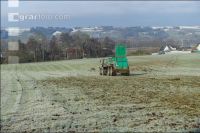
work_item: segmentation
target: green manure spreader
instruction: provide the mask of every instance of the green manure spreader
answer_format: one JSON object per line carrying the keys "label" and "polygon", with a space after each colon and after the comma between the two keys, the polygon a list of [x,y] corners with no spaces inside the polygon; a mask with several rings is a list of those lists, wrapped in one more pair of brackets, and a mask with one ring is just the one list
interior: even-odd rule
{"label": "green manure spreader", "polygon": [[115,48],[115,57],[113,57],[102,59],[100,61],[101,64],[100,69],[100,75],[116,76],[119,72],[122,75],[128,75],[126,76],[130,75],[129,64],[128,65],[128,60],[126,56],[126,49],[125,45],[121,44],[117,44]]}

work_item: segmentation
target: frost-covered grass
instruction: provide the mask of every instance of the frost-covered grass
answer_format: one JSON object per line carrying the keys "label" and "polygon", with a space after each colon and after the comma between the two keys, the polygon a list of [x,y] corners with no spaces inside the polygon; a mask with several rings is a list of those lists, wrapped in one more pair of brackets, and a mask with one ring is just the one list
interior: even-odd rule
{"label": "frost-covered grass", "polygon": [[147,71],[148,73],[151,72],[150,74],[158,75],[162,76],[167,75],[178,76],[176,75],[191,76],[200,76],[200,54],[177,54],[175,55],[162,55],[148,56],[132,57],[128,58],[130,59],[130,65],[132,70],[141,71]]}
{"label": "frost-covered grass", "polygon": [[103,76],[99,76],[99,59],[82,59],[61,61],[17,64],[1,65],[1,109],[2,131],[15,132],[23,131],[32,132],[77,131],[142,131],[159,131],[166,132],[190,130],[194,130],[198,128],[199,114],[200,109],[199,104],[200,86],[199,82],[200,76],[200,54],[179,54],[175,55],[135,56],[128,57],[130,66],[131,76],[119,76],[113,77]]}

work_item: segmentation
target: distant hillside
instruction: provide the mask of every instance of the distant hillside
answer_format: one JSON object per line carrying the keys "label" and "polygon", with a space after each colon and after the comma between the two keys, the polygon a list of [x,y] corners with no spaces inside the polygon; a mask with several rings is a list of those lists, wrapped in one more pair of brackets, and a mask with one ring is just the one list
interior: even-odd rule
{"label": "distant hillside", "polygon": [[35,28],[31,28],[30,31],[31,33],[40,34],[41,34],[47,37],[47,38],[51,38],[53,33],[57,31],[63,32],[64,33],[68,33],[72,31],[72,29],[71,28],[57,27],[50,27],[46,28],[42,27],[37,27]]}
{"label": "distant hillside", "polygon": [[72,32],[73,33],[79,31],[86,33],[92,37],[96,38],[100,38],[109,37],[116,40],[132,40],[134,44],[135,43],[143,41],[148,41],[159,40],[161,41],[172,40],[176,41],[178,45],[188,47],[188,46],[192,46],[200,42],[200,26],[189,26],[169,27],[139,27],[141,26],[135,27],[117,27],[107,26],[103,26],[101,27],[94,27],[80,28],[82,27],[74,28]]}
{"label": "distant hillside", "polygon": [[[105,26],[102,26],[98,27],[77,27],[70,29],[72,28],[56,27],[50,27],[46,28],[42,27],[31,28],[29,31],[25,31],[21,33],[19,39],[23,42],[27,42],[28,38],[34,34],[38,34],[44,36],[48,39],[50,39],[51,38],[53,33],[59,31],[57,32],[68,33],[73,34],[77,32],[82,32],[88,34],[90,37],[95,38],[103,38],[107,37],[111,38],[116,41],[122,41],[127,43],[131,47],[136,47],[140,46],[141,43],[152,42],[156,41],[165,42],[168,40],[172,40],[174,41],[176,45],[187,47],[190,47],[200,43],[200,26],[189,26],[167,27],[140,27],[142,26],[134,27],[121,27]],[[1,39],[7,40],[8,36],[7,31],[5,30],[1,30]],[[151,47],[153,43],[149,43],[144,45],[147,46]]]}

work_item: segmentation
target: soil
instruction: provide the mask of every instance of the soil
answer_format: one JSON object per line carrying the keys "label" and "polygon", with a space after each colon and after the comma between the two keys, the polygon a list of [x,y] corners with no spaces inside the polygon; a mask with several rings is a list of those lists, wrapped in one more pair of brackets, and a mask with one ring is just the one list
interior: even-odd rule
{"label": "soil", "polygon": [[185,54],[183,55],[142,56],[133,57],[129,57],[130,68],[131,72],[131,76],[100,76],[98,71],[99,59],[88,59],[64,61],[53,62],[7,65],[1,65],[1,132],[80,132],[200,132],[200,61],[199,54]]}

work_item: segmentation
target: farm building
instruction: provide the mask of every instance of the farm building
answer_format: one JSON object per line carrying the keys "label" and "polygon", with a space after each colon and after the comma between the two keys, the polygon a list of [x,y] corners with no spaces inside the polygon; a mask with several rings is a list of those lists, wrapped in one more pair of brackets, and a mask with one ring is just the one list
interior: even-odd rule
{"label": "farm building", "polygon": [[0,64],[5,63],[7,58],[7,53],[6,52],[2,52],[0,53],[0,57],[1,61],[0,59]]}
{"label": "farm building", "polygon": [[[172,47],[173,46],[167,45],[166,46],[162,46],[160,49],[159,53],[157,54],[188,54],[192,52],[190,50],[186,50],[182,49],[183,50],[178,49],[177,51],[177,49]],[[158,53],[154,53],[151,55],[155,55]]]}
{"label": "farm building", "polygon": [[200,53],[200,44],[197,44],[196,47],[195,46],[192,50],[192,52],[197,53],[195,52]]}
{"label": "farm building", "polygon": [[164,54],[168,52],[175,51],[176,51],[176,48],[171,47],[173,46],[167,45],[166,46],[162,46],[160,49],[159,54]]}
{"label": "farm building", "polygon": [[60,36],[62,33],[63,32],[57,31],[52,34],[52,35],[58,37],[56,36]]}

